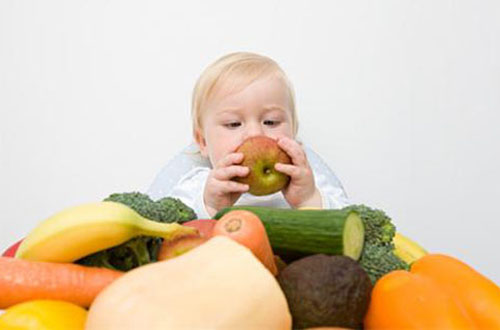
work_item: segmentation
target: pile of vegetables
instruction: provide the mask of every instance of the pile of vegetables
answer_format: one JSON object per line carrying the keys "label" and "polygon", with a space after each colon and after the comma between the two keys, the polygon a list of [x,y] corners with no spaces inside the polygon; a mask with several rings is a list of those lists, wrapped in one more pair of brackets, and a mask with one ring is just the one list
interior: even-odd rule
{"label": "pile of vegetables", "polygon": [[7,309],[0,317],[0,329],[30,324],[36,328],[67,329],[211,328],[216,329],[278,329],[331,327],[375,329],[388,328],[420,329],[431,328],[500,328],[500,287],[457,259],[441,254],[430,254],[414,242],[397,232],[393,222],[385,212],[360,204],[337,210],[304,209],[298,210],[243,206],[224,208],[212,219],[196,219],[196,214],[179,200],[169,197],[154,201],[144,194],[132,192],[109,195],[104,201],[68,208],[41,222],[27,237],[10,248],[0,260],[0,309]]}
{"label": "pile of vegetables", "polygon": [[340,210],[316,210],[312,209],[302,210],[278,209],[249,206],[237,206],[224,209],[216,214],[214,218],[219,218],[230,211],[239,210],[246,210],[257,214],[263,221],[275,252],[288,262],[308,255],[322,253],[333,255],[346,255],[358,261],[361,266],[367,273],[373,284],[382,276],[393,270],[409,270],[409,264],[396,255],[393,240],[396,233],[396,229],[390,218],[381,210],[373,209],[364,205],[353,205]]}
{"label": "pile of vegetables", "polygon": [[[112,194],[102,202],[80,205],[63,210],[43,221],[27,236],[6,250],[0,260],[0,309],[8,309],[0,317],[1,328],[8,328],[13,325],[21,326],[26,322],[37,328],[64,329],[80,327],[66,325],[81,318],[80,311],[90,307],[96,296],[104,289],[127,271],[157,261],[158,252],[164,241],[171,241],[183,237],[197,234],[197,228],[179,225],[197,217],[192,209],[183,204],[180,200],[169,197],[154,201],[144,194],[133,192],[129,193]],[[60,310],[71,310],[71,321],[65,322],[52,318]]]}
{"label": "pile of vegetables", "polygon": [[[354,205],[341,210],[286,210],[255,207],[233,207],[220,211],[215,217],[223,217],[237,210],[247,210],[256,213],[264,224],[273,250],[281,252],[289,264],[282,268],[277,278],[286,296],[292,317],[294,328],[333,327],[375,329],[448,329],[463,328],[500,329],[500,287],[460,261],[449,256],[428,253],[417,244],[398,233],[391,219],[381,210],[373,209],[364,205]],[[347,215],[353,212],[358,215],[363,225],[361,230],[356,226],[346,226]],[[361,237],[362,247],[359,253],[352,253],[353,249],[345,247],[358,245]],[[311,227],[321,228],[322,234],[318,235]],[[329,226],[323,227],[321,222],[330,219]],[[286,243],[282,241],[285,235],[291,236]]]}

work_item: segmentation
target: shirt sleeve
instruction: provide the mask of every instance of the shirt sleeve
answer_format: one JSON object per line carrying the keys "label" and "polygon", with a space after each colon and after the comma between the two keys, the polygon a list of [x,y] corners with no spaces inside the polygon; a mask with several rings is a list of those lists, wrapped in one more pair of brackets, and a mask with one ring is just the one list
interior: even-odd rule
{"label": "shirt sleeve", "polygon": [[340,181],[330,168],[321,158],[321,157],[309,148],[305,147],[306,155],[314,174],[315,183],[322,197],[322,207],[325,209],[337,209],[342,208],[350,204],[346,193]]}

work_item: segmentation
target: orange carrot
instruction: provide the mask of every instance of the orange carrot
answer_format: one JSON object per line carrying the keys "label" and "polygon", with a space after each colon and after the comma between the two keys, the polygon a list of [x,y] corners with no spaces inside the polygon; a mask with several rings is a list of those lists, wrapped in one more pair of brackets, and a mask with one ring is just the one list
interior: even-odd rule
{"label": "orange carrot", "polygon": [[30,261],[8,257],[0,257],[0,309],[4,309],[21,302],[37,299],[47,299],[62,300],[74,303],[84,307],[88,307],[100,291],[124,273],[103,268],[90,267],[67,263],[57,263]]}
{"label": "orange carrot", "polygon": [[265,228],[259,217],[250,211],[242,210],[234,210],[227,213],[217,221],[212,234],[213,236],[218,235],[222,235],[227,236],[250,249],[255,256],[267,267],[272,274],[276,276],[278,272],[273,253]]}

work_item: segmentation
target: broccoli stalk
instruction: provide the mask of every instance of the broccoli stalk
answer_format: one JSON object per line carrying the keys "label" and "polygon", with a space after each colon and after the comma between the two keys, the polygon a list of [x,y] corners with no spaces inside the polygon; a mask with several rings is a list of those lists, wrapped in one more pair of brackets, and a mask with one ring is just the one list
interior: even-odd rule
{"label": "broccoli stalk", "polygon": [[116,270],[126,271],[154,261],[151,257],[151,253],[147,246],[147,237],[136,237],[120,245],[101,251],[95,253],[78,260],[77,263],[84,265],[98,267],[103,267]]}
{"label": "broccoli stalk", "polygon": [[[76,261],[77,263],[89,266],[102,267],[116,270],[127,271],[145,264],[157,261],[158,252],[162,243],[163,239],[158,237],[139,236],[119,245],[90,255]],[[170,223],[174,222],[183,223],[196,218],[195,212],[181,201],[171,197],[166,197],[154,202],[148,195],[138,192],[129,192],[127,193],[118,193],[112,194],[104,200],[121,203],[130,207],[144,217],[159,222]]]}
{"label": "broccoli stalk", "polygon": [[367,273],[373,284],[381,277],[391,271],[401,269],[408,270],[410,266],[394,254],[394,246],[392,242],[396,229],[390,218],[381,210],[373,209],[363,205],[354,205],[347,207],[358,212],[363,221],[365,228],[365,238],[364,245],[359,262],[361,266]]}

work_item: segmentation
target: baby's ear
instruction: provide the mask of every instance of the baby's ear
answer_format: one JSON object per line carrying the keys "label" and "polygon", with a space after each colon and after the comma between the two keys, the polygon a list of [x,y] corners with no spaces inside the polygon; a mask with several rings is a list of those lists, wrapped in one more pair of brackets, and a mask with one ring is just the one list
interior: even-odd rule
{"label": "baby's ear", "polygon": [[195,141],[198,145],[202,156],[208,158],[208,154],[206,142],[206,139],[205,139],[201,130],[197,129],[194,133],[194,137]]}

